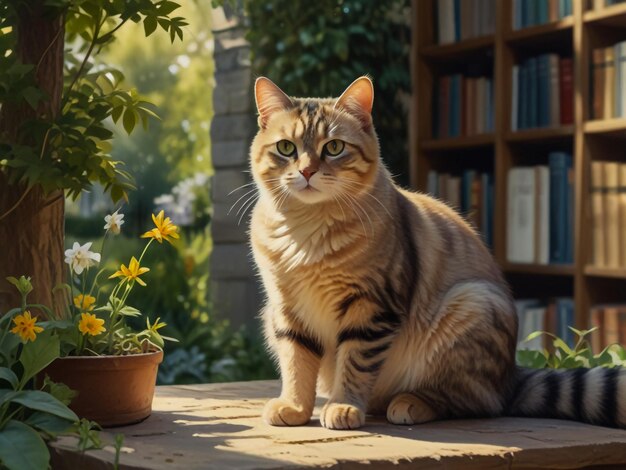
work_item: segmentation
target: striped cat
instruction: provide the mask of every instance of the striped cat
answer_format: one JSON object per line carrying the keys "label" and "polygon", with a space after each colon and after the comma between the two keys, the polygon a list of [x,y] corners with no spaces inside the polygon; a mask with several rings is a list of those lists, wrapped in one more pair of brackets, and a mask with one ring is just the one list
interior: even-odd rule
{"label": "striped cat", "polygon": [[267,341],[279,364],[282,381],[282,394],[268,402],[262,416],[271,425],[303,425],[311,419],[317,392],[329,397],[320,415],[321,425],[334,429],[354,429],[363,425],[366,413],[385,414],[392,424],[413,424],[442,419],[507,415],[572,419],[605,426],[626,427],[626,373],[624,369],[529,370],[516,367],[514,359],[518,324],[510,291],[496,263],[473,229],[453,210],[435,198],[397,188],[380,159],[378,143],[372,121],[373,87],[369,79],[361,76],[337,99],[302,99],[289,97],[267,78],[258,78],[255,87],[260,129],[251,146],[251,169],[260,196],[252,213],[250,234],[253,253],[267,293],[267,304],[262,314]]}

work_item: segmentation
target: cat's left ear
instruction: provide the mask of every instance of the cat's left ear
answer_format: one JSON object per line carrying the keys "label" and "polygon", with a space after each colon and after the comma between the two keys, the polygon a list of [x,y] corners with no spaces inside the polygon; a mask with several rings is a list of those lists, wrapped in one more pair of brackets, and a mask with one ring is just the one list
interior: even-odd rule
{"label": "cat's left ear", "polygon": [[358,118],[363,125],[364,130],[368,131],[372,125],[371,111],[373,106],[374,92],[372,81],[367,76],[362,76],[354,81],[342,94],[337,100],[334,108],[343,109]]}
{"label": "cat's left ear", "polygon": [[272,81],[265,77],[259,77],[255,83],[255,98],[259,116],[258,123],[261,128],[265,129],[272,114],[278,111],[293,107],[293,103],[289,97],[276,85]]}

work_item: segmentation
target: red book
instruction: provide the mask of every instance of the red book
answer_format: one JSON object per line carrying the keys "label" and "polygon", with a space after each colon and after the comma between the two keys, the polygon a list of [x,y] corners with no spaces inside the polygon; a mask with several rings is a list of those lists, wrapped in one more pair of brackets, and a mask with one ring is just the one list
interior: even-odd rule
{"label": "red book", "polygon": [[573,60],[570,58],[561,58],[559,62],[559,75],[560,105],[560,122],[564,125],[573,123]]}
{"label": "red book", "polygon": [[444,76],[439,78],[439,92],[441,96],[439,114],[439,138],[444,138],[448,137],[449,133],[448,129],[449,115],[449,102],[450,80],[449,76]]}

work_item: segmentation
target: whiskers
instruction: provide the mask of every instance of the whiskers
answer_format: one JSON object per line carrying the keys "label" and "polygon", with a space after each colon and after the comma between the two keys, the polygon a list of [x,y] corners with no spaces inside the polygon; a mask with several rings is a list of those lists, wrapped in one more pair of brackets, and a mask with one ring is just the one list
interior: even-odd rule
{"label": "whiskers", "polygon": [[[255,182],[250,182],[232,190],[228,195],[232,195],[235,192],[254,186],[237,199],[227,212],[227,216],[239,205],[235,216],[239,216],[237,225],[239,226],[246,215],[259,199],[261,194]],[[274,182],[275,186],[270,188],[269,192],[272,197],[279,208],[284,202],[288,196],[289,191],[284,186],[280,184],[280,178],[272,178],[264,181],[270,185]]]}

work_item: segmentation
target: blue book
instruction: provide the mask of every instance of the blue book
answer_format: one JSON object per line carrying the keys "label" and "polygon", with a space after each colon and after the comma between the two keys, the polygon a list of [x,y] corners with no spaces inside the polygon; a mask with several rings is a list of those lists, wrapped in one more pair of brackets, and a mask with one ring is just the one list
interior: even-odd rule
{"label": "blue book", "polygon": [[574,303],[572,298],[558,298],[556,301],[556,315],[557,331],[555,332],[559,337],[565,341],[568,346],[573,347],[574,345],[574,333],[567,326],[574,326]]}
{"label": "blue book", "polygon": [[574,262],[573,256],[574,248],[574,180],[574,176],[572,168],[571,156],[569,162],[566,174],[567,176],[566,193],[566,212],[565,239],[565,257],[564,262],[571,264]]}
{"label": "blue book", "polygon": [[549,202],[550,222],[549,244],[550,252],[550,263],[562,264],[567,262],[566,246],[567,244],[566,240],[568,229],[567,225],[569,208],[567,203],[569,198],[568,189],[568,170],[572,165],[571,155],[564,152],[551,152],[548,158],[549,162],[550,180],[550,198]]}
{"label": "blue book", "polygon": [[565,4],[565,15],[563,16],[571,16],[573,13],[573,5],[572,0],[564,0]]}
{"label": "blue book", "polygon": [[537,3],[535,7],[537,14],[537,24],[543,24],[548,23],[549,15],[549,9],[548,0],[536,0]]}
{"label": "blue book", "polygon": [[538,126],[539,92],[538,87],[538,57],[530,57],[527,62],[528,66],[527,76],[528,86],[528,100],[527,123],[526,121],[527,127],[532,128]]}
{"label": "blue book", "polygon": [[519,64],[518,91],[518,129],[524,129],[528,127],[528,82],[527,78],[528,74],[528,66],[527,61]]}
{"label": "blue book", "polygon": [[537,24],[537,5],[536,0],[526,0],[526,18],[527,22],[526,26],[533,26]]}
{"label": "blue book", "polygon": [[461,102],[461,90],[462,78],[460,74],[451,75],[450,83],[449,106],[449,129],[448,137],[456,137],[460,135],[460,124]]}
{"label": "blue book", "polygon": [[550,58],[548,54],[544,54],[537,57],[537,75],[538,101],[537,126],[542,127],[546,127],[550,125],[550,90],[551,86],[550,79]]}
{"label": "blue book", "polygon": [[454,0],[454,21],[455,37],[455,41],[458,41],[457,42],[461,40],[461,22],[460,13],[461,5],[460,7],[461,0]]}
{"label": "blue book", "polygon": [[486,126],[486,132],[493,132],[494,128],[494,97],[493,80],[488,78],[487,85],[487,106],[486,121],[487,119]]}
{"label": "blue book", "polygon": [[481,198],[483,206],[481,213],[481,228],[483,239],[487,247],[488,246],[492,246],[492,224],[493,216],[492,218],[493,210],[493,178],[491,174],[487,173],[481,173],[482,191]]}
{"label": "blue book", "polygon": [[523,26],[523,7],[522,0],[514,0],[514,16],[513,21],[514,29],[517,30],[522,28]]}
{"label": "blue book", "polygon": [[462,191],[461,198],[461,207],[463,215],[467,215],[471,209],[472,193],[472,185],[475,178],[476,172],[475,170],[465,170],[462,176],[461,187]]}

